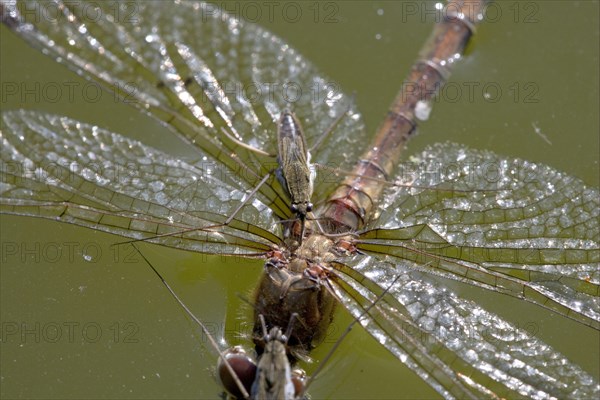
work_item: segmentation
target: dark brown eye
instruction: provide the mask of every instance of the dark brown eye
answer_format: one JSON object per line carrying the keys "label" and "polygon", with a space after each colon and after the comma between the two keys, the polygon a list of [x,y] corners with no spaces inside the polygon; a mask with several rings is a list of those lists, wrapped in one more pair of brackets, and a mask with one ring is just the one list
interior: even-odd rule
{"label": "dark brown eye", "polygon": [[313,208],[313,204],[309,202],[307,205],[307,212],[311,212]]}
{"label": "dark brown eye", "polygon": [[[251,392],[251,388],[256,376],[257,367],[254,361],[239,347],[234,347],[225,351],[225,357],[246,390],[248,394]],[[238,386],[223,361],[220,358],[217,367],[217,374],[222,386],[228,393],[237,398],[244,398]]]}

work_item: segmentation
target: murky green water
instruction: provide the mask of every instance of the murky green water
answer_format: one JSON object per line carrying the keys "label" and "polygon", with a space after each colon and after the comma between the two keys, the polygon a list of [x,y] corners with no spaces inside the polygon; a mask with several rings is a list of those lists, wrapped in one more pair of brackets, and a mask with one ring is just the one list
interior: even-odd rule
{"label": "murky green water", "polygon": [[[2,313],[1,398],[216,398],[219,389],[210,375],[216,357],[201,346],[199,334],[147,268],[142,263],[132,263],[109,247],[117,237],[47,221],[2,216],[1,309]],[[598,2],[506,2],[490,11],[502,11],[481,26],[468,54],[452,75],[450,88],[435,106],[430,120],[420,126],[420,135],[410,143],[409,152],[416,152],[429,143],[448,140],[550,165],[597,187],[599,175],[598,57],[599,39]],[[422,10],[433,10],[433,3],[352,2],[321,3],[315,23],[314,3],[293,3],[304,12],[298,22],[285,21],[276,6],[272,24],[260,2],[253,3],[262,12],[257,22],[278,34],[348,91],[354,93],[371,131],[375,130],[431,28],[432,16],[425,18]],[[105,94],[92,106],[82,98],[85,81],[18,41],[2,26],[1,35],[2,110],[23,107],[66,115],[134,137],[179,156],[190,156],[186,148],[164,138],[162,127]],[[146,245],[145,252],[200,318],[220,332],[226,330],[229,343],[246,343],[231,334],[251,313],[236,294],[248,297],[261,270],[261,262],[223,263],[218,259]],[[361,328],[355,328],[311,391],[313,398],[435,398],[436,394],[371,339]],[[540,336],[598,378],[599,334],[528,304],[478,291],[464,289],[463,293],[522,326],[534,321]],[[6,88],[14,83],[33,90],[24,99],[7,93]],[[342,329],[350,319],[341,312],[334,327]],[[249,5],[236,8],[246,17],[256,18]],[[327,352],[327,344],[313,354],[318,360]],[[63,88],[57,102],[52,95],[52,87]],[[93,256],[93,263],[82,260],[82,250]],[[67,95],[67,86],[75,87],[73,99]],[[335,17],[335,22],[324,23],[327,15]],[[421,12],[409,14],[415,5]],[[494,100],[485,100],[486,91]]]}

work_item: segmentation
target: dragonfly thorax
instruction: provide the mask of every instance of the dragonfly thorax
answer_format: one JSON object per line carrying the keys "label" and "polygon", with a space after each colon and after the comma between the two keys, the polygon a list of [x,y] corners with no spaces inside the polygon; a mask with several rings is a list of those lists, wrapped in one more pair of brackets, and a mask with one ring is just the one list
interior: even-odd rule
{"label": "dragonfly thorax", "polygon": [[335,246],[335,242],[326,236],[313,232],[311,234],[307,234],[306,238],[300,246],[295,251],[296,256],[302,259],[310,260],[315,263],[327,263],[334,260],[336,256],[333,251]]}

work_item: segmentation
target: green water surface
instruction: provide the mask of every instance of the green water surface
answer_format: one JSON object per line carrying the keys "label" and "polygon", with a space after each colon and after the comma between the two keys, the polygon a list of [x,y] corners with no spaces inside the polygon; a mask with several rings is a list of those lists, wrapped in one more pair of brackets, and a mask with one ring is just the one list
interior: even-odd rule
{"label": "green water surface", "polygon": [[[28,218],[1,216],[2,265],[0,270],[2,335],[0,359],[1,398],[97,399],[216,398],[220,390],[211,375],[216,356],[203,346],[205,341],[146,266],[109,247],[120,238],[73,226]],[[503,2],[495,7],[495,16],[480,26],[466,58],[461,61],[450,79],[455,92],[444,94],[408,149],[409,153],[417,152],[429,143],[451,140],[469,146],[550,165],[598,187],[599,130],[598,99],[599,31],[598,2],[538,1],[530,2]],[[260,1],[254,4],[264,13],[258,17],[246,6],[227,5],[279,35],[355,97],[370,130],[374,132],[431,29],[433,2],[362,1],[326,2],[294,2],[304,14],[296,23],[276,11],[271,21]],[[261,270],[261,261],[224,260],[146,245],[144,251],[195,313],[231,344],[248,343],[233,334],[248,321],[251,312],[238,295],[249,297]],[[440,396],[379,345],[361,328],[356,326],[310,391],[314,398],[435,398]],[[192,155],[186,147],[167,137],[161,125],[105,94],[94,104],[84,101],[79,89],[73,98],[63,95],[56,101],[43,95],[2,96],[2,110],[20,107],[67,115],[138,139],[181,158]],[[535,324],[538,336],[598,378],[599,333],[529,304],[484,291],[460,288],[461,294],[475,300],[518,325]],[[28,85],[33,88],[73,82],[82,87],[86,81],[24,44],[4,27],[0,29],[0,68],[2,84]],[[351,319],[341,311],[333,327],[339,332]],[[502,89],[493,102],[484,96],[483,87]],[[316,360],[323,358],[333,339],[313,353]],[[82,249],[92,256],[91,262],[82,258]],[[7,252],[16,245],[19,253]],[[468,87],[475,87],[471,98]]]}

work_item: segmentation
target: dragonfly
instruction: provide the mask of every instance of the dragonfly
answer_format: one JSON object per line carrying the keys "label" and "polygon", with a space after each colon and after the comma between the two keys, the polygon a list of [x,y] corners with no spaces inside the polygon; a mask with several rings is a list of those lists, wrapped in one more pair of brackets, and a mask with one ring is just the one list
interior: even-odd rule
{"label": "dragonfly", "polygon": [[[337,139],[338,140],[343,140],[341,141],[348,140],[352,140],[357,137],[361,137],[361,133],[357,133],[356,135],[349,135],[351,139]],[[265,133],[263,137],[263,139],[258,139],[259,141],[261,140],[265,143],[268,143],[269,138],[268,140],[267,136],[269,136]],[[329,185],[325,185],[320,188],[322,189],[316,189],[316,193],[319,193],[319,190],[321,190],[321,194],[325,189],[322,188],[325,186],[330,186],[330,183],[328,182]],[[352,131],[352,127],[353,125],[349,126],[351,127],[344,127],[344,129],[349,129],[347,130]],[[372,279],[375,283],[377,278],[378,277],[372,277],[369,279]],[[455,153],[450,156],[457,158],[457,154]],[[248,216],[244,216],[244,220],[246,220],[247,221],[249,217]],[[266,195],[265,193],[266,198],[269,198],[267,193]],[[174,15],[169,14],[170,16],[175,17]],[[356,120],[350,119],[350,121],[354,121]],[[260,137],[260,135],[256,135],[256,137]],[[357,155],[358,151],[353,155]],[[461,153],[457,150],[456,151],[457,153]],[[327,118],[325,118],[326,123],[327,122]],[[344,146],[344,148],[348,147],[349,146]],[[302,114],[299,111],[298,114]],[[348,125],[351,122],[347,122]],[[353,150],[347,150],[350,152]],[[381,219],[383,217],[380,217],[380,221]],[[428,153],[426,154],[430,154],[432,153]],[[335,140],[337,140],[336,139],[332,139]],[[369,329],[369,327],[366,328]],[[343,95],[342,98],[343,100]],[[339,107],[342,108],[344,107]],[[55,129],[57,128],[52,128]]]}

